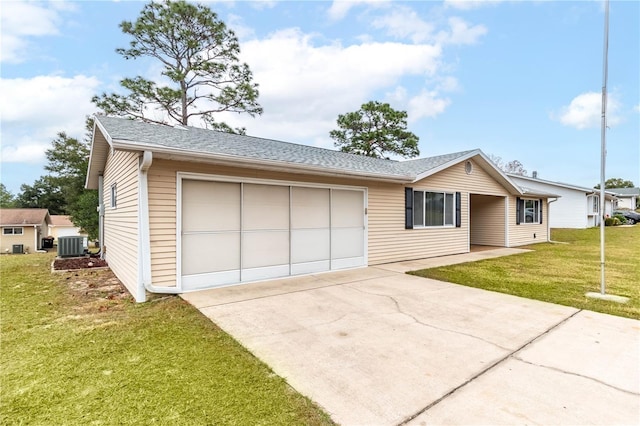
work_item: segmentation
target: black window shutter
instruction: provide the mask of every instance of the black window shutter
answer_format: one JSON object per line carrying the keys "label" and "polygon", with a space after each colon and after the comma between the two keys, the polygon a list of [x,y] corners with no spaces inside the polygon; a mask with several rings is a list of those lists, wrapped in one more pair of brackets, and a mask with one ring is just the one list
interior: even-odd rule
{"label": "black window shutter", "polygon": [[521,201],[522,201],[518,196],[516,199],[516,225],[520,225],[521,221]]}
{"label": "black window shutter", "polygon": [[405,186],[405,229],[413,229],[413,189]]}
{"label": "black window shutter", "polygon": [[541,198],[539,201],[539,223],[542,224],[543,222],[543,201]]}
{"label": "black window shutter", "polygon": [[461,227],[461,195],[460,191],[455,193],[456,199],[456,222],[456,227]]}

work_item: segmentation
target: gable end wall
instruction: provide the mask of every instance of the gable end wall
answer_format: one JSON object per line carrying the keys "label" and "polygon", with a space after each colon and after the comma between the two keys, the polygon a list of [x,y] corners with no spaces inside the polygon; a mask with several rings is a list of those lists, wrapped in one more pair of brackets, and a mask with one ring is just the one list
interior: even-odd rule
{"label": "gable end wall", "polygon": [[[138,175],[139,158],[137,153],[116,150],[108,155],[104,173],[104,203],[105,207],[104,226],[104,234],[105,258],[113,272],[134,296],[136,295],[138,279],[138,194],[139,190]],[[111,185],[116,184],[117,203],[116,208],[111,208]]]}

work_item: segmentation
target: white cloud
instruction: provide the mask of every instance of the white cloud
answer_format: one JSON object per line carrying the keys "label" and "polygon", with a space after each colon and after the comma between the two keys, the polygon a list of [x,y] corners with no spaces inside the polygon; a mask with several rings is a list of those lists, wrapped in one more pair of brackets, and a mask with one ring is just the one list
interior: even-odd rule
{"label": "white cloud", "polygon": [[[0,156],[2,163],[15,163],[38,164],[45,160],[45,151],[50,147],[50,143],[32,141],[28,139],[23,139],[16,145],[10,145],[8,146],[3,144]],[[56,136],[52,135],[51,140]]]}
{"label": "white cloud", "polygon": [[445,6],[460,10],[470,10],[479,8],[485,6],[498,4],[504,0],[444,0]]}
{"label": "white cloud", "polygon": [[58,132],[63,131],[75,137],[83,137],[85,116],[93,112],[94,108],[90,100],[99,84],[97,78],[80,75],[70,78],[55,76],[39,76],[29,79],[18,78],[14,79],[0,79],[0,115],[2,119],[2,162],[25,162],[36,163],[44,159],[44,151]]}
{"label": "white cloud", "polygon": [[387,34],[399,39],[409,39],[415,43],[421,43],[428,42],[440,44],[452,44],[456,45],[471,44],[475,44],[479,38],[487,33],[487,29],[482,25],[469,25],[464,19],[457,17],[452,17],[448,19],[448,29],[439,31],[436,35],[436,24],[433,22],[428,22],[424,20],[412,9],[408,7],[400,6],[371,21],[374,28],[386,30]]}
{"label": "white cloud", "polygon": [[[562,108],[560,114],[552,114],[552,118],[559,120],[562,124],[580,129],[593,128],[601,126],[602,104],[602,94],[597,92],[588,92],[579,95],[574,98],[568,106]],[[617,125],[621,120],[617,113],[619,109],[620,105],[615,95],[609,93],[607,104],[607,126]]]}
{"label": "white cloud", "polygon": [[389,0],[334,0],[328,11],[329,18],[335,21],[343,19],[349,12],[353,7],[361,5],[378,6],[385,4],[389,2]]}
{"label": "white cloud", "polygon": [[36,37],[59,35],[58,27],[61,21],[60,12],[74,10],[74,5],[63,2],[53,2],[42,4],[27,2],[9,1],[3,3],[0,15],[0,26],[2,30],[0,45],[1,50],[0,61],[8,63],[21,63],[29,56],[30,38]]}
{"label": "white cloud", "polygon": [[[262,117],[254,119],[245,115],[225,114],[219,118],[234,126],[246,126],[250,134],[302,143],[311,143],[324,146],[333,146],[327,132],[334,128],[338,114],[356,110],[364,103],[375,98],[380,91],[396,86],[404,76],[420,76],[426,79],[439,71],[441,50],[438,46],[395,43],[371,42],[345,46],[338,42],[325,45],[314,45],[314,37],[297,29],[289,29],[273,33],[267,39],[244,41],[242,50],[241,59],[249,64],[260,87],[260,102],[265,111]],[[397,109],[407,108],[409,99],[405,99],[405,105],[393,105]],[[425,117],[425,112],[416,103],[416,110]]]}
{"label": "white cloud", "polygon": [[386,29],[388,34],[397,38],[407,38],[416,43],[424,42],[432,39],[432,34],[434,30],[434,25],[425,21],[419,17],[415,11],[407,7],[397,7],[392,11],[372,21],[372,27],[380,29]]}
{"label": "white cloud", "polygon": [[405,87],[397,86],[392,93],[387,93],[386,97],[394,107],[395,104],[406,106],[407,113],[409,122],[415,122],[425,117],[432,118],[444,112],[451,102],[449,98],[442,98],[438,90],[431,90],[423,89],[418,95],[411,96]]}
{"label": "white cloud", "polygon": [[458,17],[452,17],[448,20],[450,28],[450,32],[442,32],[439,34],[439,38],[442,43],[458,45],[469,45],[477,43],[478,39],[487,33],[487,28],[482,25],[469,26],[467,22]]}

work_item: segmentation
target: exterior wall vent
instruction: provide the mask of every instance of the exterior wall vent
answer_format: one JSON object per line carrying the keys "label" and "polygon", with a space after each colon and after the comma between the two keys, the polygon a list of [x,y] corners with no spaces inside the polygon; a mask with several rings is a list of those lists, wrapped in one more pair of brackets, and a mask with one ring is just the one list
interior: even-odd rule
{"label": "exterior wall vent", "polygon": [[58,257],[78,257],[84,255],[84,251],[83,236],[62,236],[58,238],[57,253]]}
{"label": "exterior wall vent", "polygon": [[12,254],[21,254],[24,252],[24,248],[23,244],[13,244],[12,247]]}

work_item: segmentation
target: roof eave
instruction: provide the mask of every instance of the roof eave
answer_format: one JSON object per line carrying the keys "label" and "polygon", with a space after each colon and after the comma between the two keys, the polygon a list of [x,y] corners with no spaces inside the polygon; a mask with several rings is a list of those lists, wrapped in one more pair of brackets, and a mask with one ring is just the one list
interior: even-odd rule
{"label": "roof eave", "polygon": [[513,183],[509,177],[501,170],[479,149],[475,149],[462,156],[456,158],[439,166],[417,175],[412,182],[413,183],[423,179],[469,159],[478,156],[483,160],[485,164],[492,171],[491,175],[502,183],[502,185],[509,189],[511,193],[518,195],[523,194],[523,193],[519,186]]}
{"label": "roof eave", "polygon": [[[97,168],[104,169],[105,164],[100,165],[96,164],[97,161],[94,155],[96,148],[96,135],[98,130],[106,141],[107,145],[108,145],[107,150],[113,148],[113,144],[112,139],[107,131],[97,117],[94,117],[94,124],[88,164],[87,174],[85,182],[85,189],[98,189],[98,177],[101,173],[95,169]],[[97,143],[102,143],[100,140]]]}

